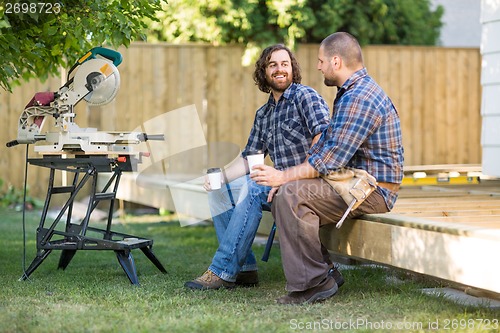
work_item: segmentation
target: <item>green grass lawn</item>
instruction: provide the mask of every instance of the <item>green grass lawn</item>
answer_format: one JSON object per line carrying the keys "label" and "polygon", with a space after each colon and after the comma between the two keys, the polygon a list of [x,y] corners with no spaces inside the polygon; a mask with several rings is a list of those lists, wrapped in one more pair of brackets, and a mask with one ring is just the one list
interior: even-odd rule
{"label": "green grass lawn", "polygon": [[[372,266],[363,266],[343,271],[346,282],[334,297],[322,303],[302,306],[283,306],[275,304],[275,299],[285,293],[279,248],[273,248],[269,262],[259,262],[260,285],[256,288],[199,292],[187,290],[183,287],[184,282],[202,274],[209,264],[217,244],[212,226],[180,227],[178,222],[134,222],[133,217],[129,222],[115,225],[114,230],[153,239],[155,253],[169,273],[163,275],[138,249],[133,252],[141,286],[135,286],[130,283],[112,251],[79,251],[65,271],[57,269],[60,252],[54,251],[26,281],[18,281],[22,274],[23,250],[22,213],[0,207],[0,332],[297,332],[301,331],[408,332],[429,331],[439,325],[435,332],[496,332],[493,321],[499,317],[499,311],[458,305],[442,297],[432,297],[420,293],[421,288],[436,286],[436,282],[407,275],[401,272]],[[27,230],[26,267],[30,264],[36,253],[35,232],[38,222],[38,214],[30,211],[27,215]],[[263,253],[263,246],[254,245],[254,249],[258,258]],[[400,283],[392,283],[395,276]]]}

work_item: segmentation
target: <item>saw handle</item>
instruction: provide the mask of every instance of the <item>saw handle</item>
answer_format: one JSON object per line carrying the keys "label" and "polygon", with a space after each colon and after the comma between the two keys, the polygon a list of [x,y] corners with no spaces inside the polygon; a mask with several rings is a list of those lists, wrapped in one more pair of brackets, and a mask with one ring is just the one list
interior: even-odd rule
{"label": "saw handle", "polygon": [[122,61],[122,57],[121,53],[118,52],[107,48],[99,47],[95,47],[88,52],[92,52],[92,58],[97,58],[94,56],[99,55],[112,61],[115,66],[118,66]]}
{"label": "saw handle", "polygon": [[67,76],[68,81],[65,86],[71,82],[70,78],[73,71],[79,66],[86,61],[90,59],[96,59],[96,55],[99,55],[113,62],[113,65],[118,66],[122,61],[122,56],[119,52],[109,49],[101,47],[94,47],[78,60],[69,70]]}
{"label": "saw handle", "polygon": [[10,147],[8,148],[15,146],[19,144],[20,143],[16,140],[11,140],[13,141],[10,141],[6,143],[6,147]]}

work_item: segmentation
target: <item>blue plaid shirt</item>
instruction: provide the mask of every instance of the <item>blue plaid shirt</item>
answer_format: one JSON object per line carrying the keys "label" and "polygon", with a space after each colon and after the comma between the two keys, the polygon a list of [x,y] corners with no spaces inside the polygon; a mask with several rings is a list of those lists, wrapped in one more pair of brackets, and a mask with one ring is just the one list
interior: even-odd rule
{"label": "blue plaid shirt", "polygon": [[253,126],[251,130],[247,144],[242,153],[244,157],[251,151],[262,150],[265,155],[269,155],[276,169],[281,170],[303,163],[311,146],[313,138],[327,128],[330,119],[329,108],[325,101],[313,88],[300,84],[293,83],[285,91],[277,103],[275,103],[273,96],[269,97],[268,102],[257,110]]}
{"label": "blue plaid shirt", "polygon": [[[321,175],[347,166],[366,170],[376,178],[378,182],[401,183],[403,176],[403,151],[400,121],[398,113],[392,102],[379,85],[367,74],[367,70],[363,68],[352,75],[339,89],[334,102],[332,119],[327,129],[316,144],[310,151],[309,162]],[[397,194],[385,189],[381,188],[384,198],[389,209],[393,207]]]}

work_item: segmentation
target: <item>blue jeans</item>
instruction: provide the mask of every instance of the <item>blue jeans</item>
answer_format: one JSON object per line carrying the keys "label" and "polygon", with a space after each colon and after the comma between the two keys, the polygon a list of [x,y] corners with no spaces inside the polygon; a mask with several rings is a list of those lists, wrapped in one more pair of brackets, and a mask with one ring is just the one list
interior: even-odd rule
{"label": "blue jeans", "polygon": [[262,215],[263,207],[270,209],[270,204],[266,200],[271,187],[258,185],[247,176],[236,179],[219,190],[209,192],[208,196],[210,208],[219,245],[211,264],[208,269],[225,281],[234,282],[239,272],[257,270],[256,258],[251,249]]}

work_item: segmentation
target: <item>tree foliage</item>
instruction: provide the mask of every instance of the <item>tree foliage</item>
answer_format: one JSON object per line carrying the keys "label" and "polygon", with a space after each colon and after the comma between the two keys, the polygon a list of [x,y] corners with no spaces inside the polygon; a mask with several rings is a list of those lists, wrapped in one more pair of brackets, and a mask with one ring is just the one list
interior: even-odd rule
{"label": "tree foliage", "polygon": [[429,0],[357,0],[353,1],[345,0],[329,0],[325,2],[320,0],[313,0],[317,6],[314,11],[318,13],[318,21],[317,28],[312,30],[308,37],[310,41],[318,42],[333,31],[348,31],[357,37],[361,44],[388,44],[411,45],[437,45],[442,24],[441,20],[444,10],[441,5],[432,12]]}
{"label": "tree foliage", "polygon": [[318,43],[329,34],[336,31],[348,31],[357,37],[361,44],[433,45],[437,43],[444,9],[440,6],[433,10],[428,0],[267,0],[177,0],[164,5],[162,11],[158,13],[159,21],[151,24],[153,37],[158,40],[173,42],[200,41],[216,44],[239,43],[250,45],[266,46],[272,43],[281,42],[293,48],[296,43]]}
{"label": "tree foliage", "polygon": [[[293,48],[298,43],[317,43],[333,31],[350,31],[364,44],[435,45],[438,39],[443,7],[438,7],[433,11],[430,7],[430,0],[195,0],[46,0],[57,12],[47,13],[47,7],[30,7],[25,12],[20,5],[14,10],[13,4],[23,3],[32,6],[43,2],[34,0],[10,0],[0,2],[0,87],[10,91],[12,84],[34,77],[42,79],[59,72],[61,66],[68,68],[85,52],[94,46],[105,45],[116,48],[121,45],[128,46],[132,40],[156,40],[172,42],[207,42],[215,45],[233,43],[246,44],[249,58],[259,52],[260,48],[276,42],[284,43]],[[8,8],[12,13],[5,13]]]}
{"label": "tree foliage", "polygon": [[161,8],[161,0],[69,0],[65,1],[45,0],[44,6],[40,6],[41,1],[27,0],[12,0],[7,2],[0,2],[0,55],[0,86],[6,90],[11,90],[12,84],[34,77],[45,79],[52,74],[58,74],[61,66],[68,68],[85,52],[95,46],[104,45],[116,48],[121,45],[128,46],[131,40],[146,40],[144,17],[155,21],[155,12]]}

